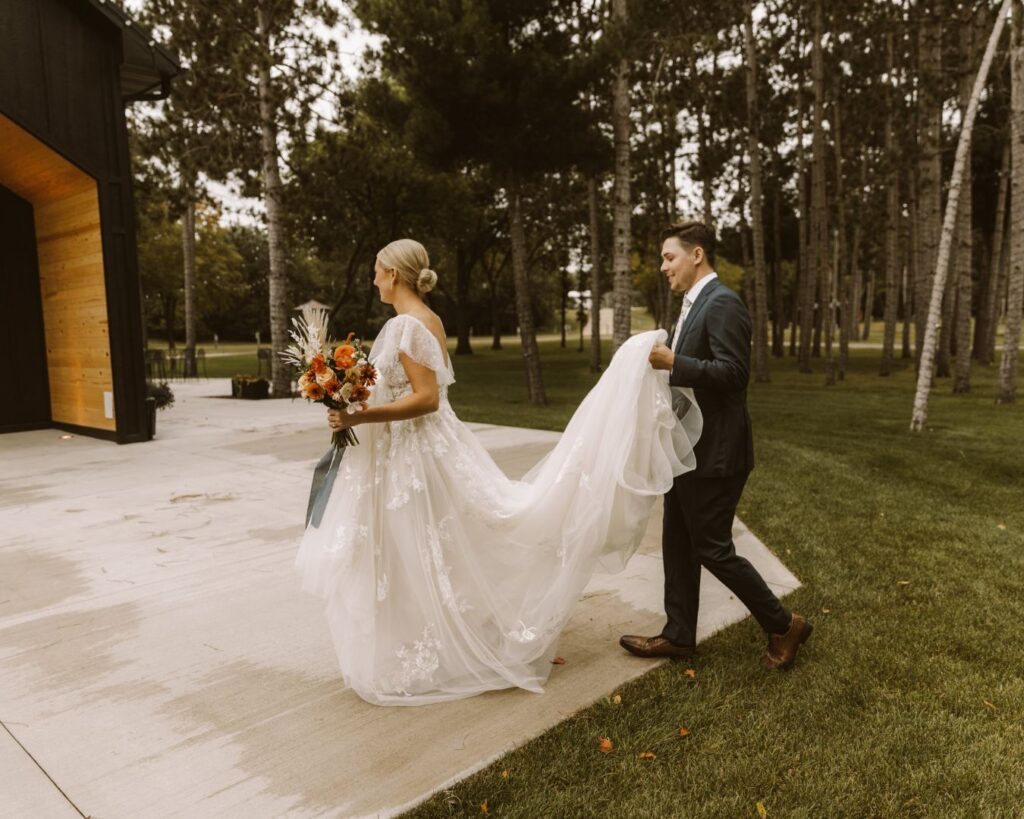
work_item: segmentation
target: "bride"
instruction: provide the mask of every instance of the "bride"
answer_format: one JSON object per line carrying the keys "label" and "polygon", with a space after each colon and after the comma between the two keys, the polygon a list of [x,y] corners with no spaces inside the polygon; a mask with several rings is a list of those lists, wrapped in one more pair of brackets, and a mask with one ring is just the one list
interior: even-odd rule
{"label": "bride", "polygon": [[[331,429],[359,425],[360,445],[347,447],[320,523],[306,527],[295,561],[306,591],[322,595],[344,682],[365,700],[381,705],[417,705],[465,697],[489,690],[517,687],[540,693],[550,670],[556,642],[592,572],[621,570],[639,544],[654,500],[671,488],[674,476],[694,468],[693,447],[702,423],[691,393],[668,388],[667,373],[653,370],[647,362],[652,345],[666,338],[662,330],[635,335],[619,349],[605,373],[575,412],[557,446],[520,481],[509,480],[450,407],[447,392],[455,380],[441,321],[421,299],[437,282],[422,244],[403,238],[386,246],[377,256],[374,283],[381,299],[398,313],[384,325],[369,353],[379,378],[365,409],[353,415],[329,411]],[[678,421],[671,402],[676,392],[688,393],[688,409]]]}

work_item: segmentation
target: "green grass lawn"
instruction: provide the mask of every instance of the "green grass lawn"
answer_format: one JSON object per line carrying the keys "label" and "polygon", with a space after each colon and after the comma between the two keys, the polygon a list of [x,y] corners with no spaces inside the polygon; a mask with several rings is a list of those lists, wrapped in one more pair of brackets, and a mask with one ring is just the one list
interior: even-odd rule
{"label": "green grass lawn", "polygon": [[[952,396],[948,379],[939,381],[931,399],[929,432],[909,433],[914,375],[903,361],[890,379],[877,378],[878,350],[857,350],[846,383],[825,388],[820,360],[813,375],[799,376],[792,359],[772,360],[772,383],[750,387],[757,461],[738,513],[805,584],[786,603],[813,619],[816,631],[791,673],[765,673],[757,666],[764,640],[752,618],[723,630],[701,645],[692,681],[679,665],[666,665],[621,689],[621,705],[602,700],[411,812],[417,817],[479,814],[485,799],[493,816],[754,817],[760,801],[770,816],[828,817],[843,816],[1024,816],[1024,493],[1024,406],[994,406],[996,367],[974,370],[972,395]],[[591,382],[585,355],[542,344],[549,407],[528,406],[518,347],[457,358],[451,400],[463,419],[560,429]],[[597,751],[602,735],[614,740],[612,754]]]}

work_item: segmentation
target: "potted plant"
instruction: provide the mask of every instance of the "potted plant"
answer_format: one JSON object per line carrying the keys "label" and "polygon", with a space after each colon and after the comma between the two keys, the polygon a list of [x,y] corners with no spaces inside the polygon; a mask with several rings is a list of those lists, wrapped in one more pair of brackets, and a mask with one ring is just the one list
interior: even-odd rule
{"label": "potted plant", "polygon": [[237,375],[232,378],[232,397],[252,400],[265,399],[269,397],[269,390],[270,382],[266,379],[258,376],[244,375]]}
{"label": "potted plant", "polygon": [[173,405],[174,401],[174,394],[166,381],[156,384],[147,381],[147,394],[146,401],[148,421],[148,439],[155,437],[156,415],[158,409],[164,409]]}

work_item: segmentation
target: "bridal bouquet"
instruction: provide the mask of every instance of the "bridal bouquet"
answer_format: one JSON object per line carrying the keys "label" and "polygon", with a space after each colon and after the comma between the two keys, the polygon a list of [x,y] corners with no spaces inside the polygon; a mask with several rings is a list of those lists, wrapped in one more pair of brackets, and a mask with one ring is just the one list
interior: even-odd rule
{"label": "bridal bouquet", "polygon": [[[339,345],[328,338],[328,310],[310,307],[303,309],[301,318],[292,318],[294,329],[288,332],[294,341],[280,356],[302,374],[298,378],[299,392],[308,400],[323,404],[330,409],[343,410],[350,414],[359,412],[368,398],[378,373],[369,362],[360,341],[350,332],[345,341]],[[332,434],[332,443],[339,448],[359,443],[351,427]]]}

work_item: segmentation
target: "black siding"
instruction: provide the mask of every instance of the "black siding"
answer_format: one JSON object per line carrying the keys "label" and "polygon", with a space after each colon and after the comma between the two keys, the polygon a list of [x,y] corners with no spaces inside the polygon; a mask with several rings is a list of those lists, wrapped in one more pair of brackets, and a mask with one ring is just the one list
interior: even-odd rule
{"label": "black siding", "polygon": [[0,52],[3,56],[3,69],[0,73],[0,111],[97,180],[99,200],[117,433],[119,443],[147,440],[141,301],[137,265],[131,171],[124,111],[120,93],[121,32],[82,0],[0,0]]}

